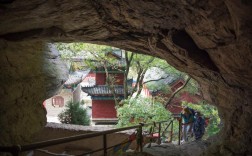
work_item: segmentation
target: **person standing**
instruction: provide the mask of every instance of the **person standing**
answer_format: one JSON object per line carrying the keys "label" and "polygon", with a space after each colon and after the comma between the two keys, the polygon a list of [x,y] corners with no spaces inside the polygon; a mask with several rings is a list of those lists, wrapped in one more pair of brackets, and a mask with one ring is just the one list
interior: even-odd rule
{"label": "person standing", "polygon": [[195,118],[193,126],[193,131],[195,139],[195,140],[199,140],[203,137],[205,130],[205,121],[200,112],[196,112],[195,114]]}
{"label": "person standing", "polygon": [[183,141],[187,142],[188,140],[189,133],[192,133],[193,124],[194,120],[194,118],[193,114],[188,107],[184,107],[181,113],[181,115],[183,128],[182,132],[183,130],[183,136],[182,141]]}

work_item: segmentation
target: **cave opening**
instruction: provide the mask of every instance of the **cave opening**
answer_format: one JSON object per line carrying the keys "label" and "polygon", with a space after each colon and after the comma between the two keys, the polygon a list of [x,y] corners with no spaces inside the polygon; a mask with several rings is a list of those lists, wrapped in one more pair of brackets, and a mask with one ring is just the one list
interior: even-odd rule
{"label": "cave opening", "polygon": [[[87,94],[81,95],[83,90],[88,91],[87,86],[92,87],[95,85],[106,85],[105,71],[101,72],[101,68],[96,64],[105,60],[110,62],[112,67],[108,67],[107,71],[118,68],[118,63],[114,64],[113,60],[108,60],[111,56],[122,59],[120,65],[130,60],[125,60],[125,58],[129,59],[132,54],[135,60],[129,66],[131,72],[126,74],[131,80],[136,83],[137,76],[133,79],[133,75],[137,75],[137,71],[141,68],[146,68],[146,73],[140,74],[138,75],[144,77],[142,84],[146,84],[142,89],[141,95],[147,98],[154,97],[158,102],[162,101],[162,105],[172,114],[179,114],[184,106],[187,106],[201,112],[208,125],[206,125],[206,131],[204,136],[204,140],[217,133],[221,127],[217,109],[205,103],[203,97],[201,94],[200,86],[193,78],[188,85],[174,97],[169,104],[165,103],[170,99],[164,96],[170,96],[171,92],[176,92],[178,88],[184,84],[188,75],[177,70],[171,66],[164,60],[119,49],[120,48],[83,43],[54,43],[52,49],[59,51],[59,55],[63,62],[67,63],[67,69],[71,74],[63,85],[64,87],[59,93],[48,99],[43,103],[47,110],[47,122],[70,123],[66,119],[59,121],[59,113],[63,111],[69,101],[73,101],[81,103],[88,111],[90,120],[93,122],[93,125],[112,125],[116,124],[118,119],[111,120],[112,117],[106,117],[107,114],[101,112],[95,107],[102,107],[96,104],[93,99],[101,98],[89,93],[88,99]],[[135,122],[126,124],[120,126],[125,127],[134,124],[138,124],[139,120],[135,119]],[[102,55],[109,52],[114,52],[113,55]],[[144,122],[157,122],[157,118],[152,121],[147,120]],[[178,135],[178,130],[176,128],[174,138]],[[119,83],[117,83],[122,85],[123,80],[118,79]],[[141,63],[142,65],[137,68],[136,63]],[[106,95],[102,95],[103,97],[99,100],[104,100]],[[160,117],[159,120],[166,120],[168,119]],[[156,82],[149,85],[146,82],[152,82]],[[158,114],[151,114],[151,116],[158,116]],[[148,118],[148,114],[142,115]],[[137,113],[141,113],[139,112],[132,112],[132,114]],[[97,116],[104,119],[97,119]],[[154,63],[152,59],[157,59]],[[161,70],[167,68],[167,71]],[[96,114],[93,118],[92,114]],[[99,114],[105,116],[100,117]],[[117,116],[113,116],[113,118],[117,118]],[[121,123],[126,121],[118,121]],[[102,103],[107,103],[106,100]],[[79,123],[71,123],[74,124],[81,124]],[[194,137],[189,140],[194,140]],[[146,67],[146,60],[148,64]],[[101,53],[97,53],[98,50]],[[102,109],[106,109],[103,106]],[[132,118],[130,115],[128,118]],[[77,74],[82,74],[81,76]],[[109,110],[112,115],[111,110]]]}

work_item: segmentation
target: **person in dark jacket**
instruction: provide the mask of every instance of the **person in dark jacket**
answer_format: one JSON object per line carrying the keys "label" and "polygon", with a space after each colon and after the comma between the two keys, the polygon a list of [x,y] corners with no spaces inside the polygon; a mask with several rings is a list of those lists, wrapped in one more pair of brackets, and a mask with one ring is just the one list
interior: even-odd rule
{"label": "person in dark jacket", "polygon": [[193,127],[193,133],[196,141],[197,140],[198,140],[202,138],[204,134],[205,130],[205,121],[200,112],[196,112],[195,115],[195,117]]}

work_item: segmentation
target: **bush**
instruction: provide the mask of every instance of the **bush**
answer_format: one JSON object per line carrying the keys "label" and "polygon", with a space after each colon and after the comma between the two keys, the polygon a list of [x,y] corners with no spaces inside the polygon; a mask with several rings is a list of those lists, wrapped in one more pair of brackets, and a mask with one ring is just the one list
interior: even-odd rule
{"label": "bush", "polygon": [[90,121],[89,116],[88,118],[86,109],[82,108],[80,105],[80,103],[74,103],[73,101],[69,101],[66,106],[66,109],[61,112],[58,116],[59,119],[61,123],[69,124],[84,125],[89,125]]}
{"label": "bush", "polygon": [[128,99],[123,101],[123,106],[118,108],[117,110],[118,120],[118,127],[122,127],[134,125],[138,124],[141,122],[147,123],[155,121],[160,121],[169,120],[167,119],[171,118],[171,113],[167,111],[161,103],[155,102],[153,103],[152,99],[148,98],[142,98],[140,97],[136,99]]}

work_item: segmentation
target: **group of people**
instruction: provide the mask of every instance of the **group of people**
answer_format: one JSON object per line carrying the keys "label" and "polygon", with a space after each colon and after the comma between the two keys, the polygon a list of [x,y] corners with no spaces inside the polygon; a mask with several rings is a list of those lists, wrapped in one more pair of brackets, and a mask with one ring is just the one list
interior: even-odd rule
{"label": "group of people", "polygon": [[203,117],[199,111],[195,111],[192,109],[188,107],[183,107],[183,109],[181,113],[181,117],[183,121],[182,122],[182,133],[183,131],[182,140],[183,141],[187,142],[189,137],[193,137],[194,135],[195,140],[198,140],[202,138],[204,134],[205,130],[205,121]]}

